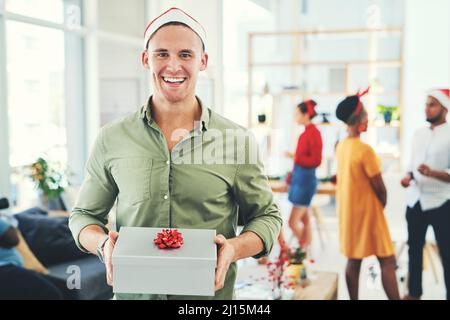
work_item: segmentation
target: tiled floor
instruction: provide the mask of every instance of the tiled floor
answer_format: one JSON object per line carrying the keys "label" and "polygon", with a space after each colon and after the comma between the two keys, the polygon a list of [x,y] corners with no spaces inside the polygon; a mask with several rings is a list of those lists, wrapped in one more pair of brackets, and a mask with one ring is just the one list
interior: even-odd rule
{"label": "tiled floor", "polygon": [[[325,245],[321,247],[317,231],[314,224],[313,227],[314,231],[312,248],[311,253],[312,257],[315,261],[314,268],[318,270],[339,272],[338,299],[348,299],[348,295],[345,280],[344,270],[345,270],[346,259],[340,254],[339,249],[337,222],[335,207],[332,200],[327,197],[320,198],[316,197],[315,201],[320,207],[325,231],[326,229]],[[375,257],[368,257],[363,263],[361,271],[360,286],[360,299],[387,299],[381,285],[378,263]],[[398,248],[401,242],[406,239],[406,223],[404,220],[404,209],[402,205],[403,194],[397,190],[394,197],[393,196],[385,211],[393,240],[396,241],[396,247]],[[442,270],[438,257],[433,256],[435,262],[438,278],[436,282],[428,262],[423,274],[423,286],[424,290],[423,299],[445,299],[445,291]],[[406,277],[407,265],[407,246],[398,260],[399,267],[397,271],[401,296],[405,291],[405,282],[400,280]],[[276,194],[276,200],[283,214],[284,221],[286,221],[290,212],[291,207],[284,194]],[[242,264],[248,265],[257,264],[253,257],[240,262]],[[284,228],[289,240],[291,234],[286,222]],[[396,186],[391,184],[387,178],[388,191]],[[272,257],[277,255],[278,247],[276,247],[272,253]],[[431,229],[428,232],[429,239],[433,239]]]}

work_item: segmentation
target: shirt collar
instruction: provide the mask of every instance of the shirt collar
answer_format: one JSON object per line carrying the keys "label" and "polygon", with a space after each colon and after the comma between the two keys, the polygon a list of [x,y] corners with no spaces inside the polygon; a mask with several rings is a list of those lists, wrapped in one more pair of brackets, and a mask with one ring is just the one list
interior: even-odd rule
{"label": "shirt collar", "polygon": [[430,125],[429,129],[433,131],[438,131],[442,129],[447,128],[449,126],[448,122],[445,122],[433,128],[432,129]]}
{"label": "shirt collar", "polygon": [[[200,106],[201,110],[201,115],[200,119],[201,127],[195,129],[200,129],[200,131],[207,131],[208,129],[210,117],[208,108],[204,106],[201,100],[197,95],[196,98]],[[146,105],[143,106],[140,111],[139,118],[142,119],[146,119],[149,125],[151,125],[153,121],[150,110],[151,110],[152,104],[152,96],[150,96]]]}

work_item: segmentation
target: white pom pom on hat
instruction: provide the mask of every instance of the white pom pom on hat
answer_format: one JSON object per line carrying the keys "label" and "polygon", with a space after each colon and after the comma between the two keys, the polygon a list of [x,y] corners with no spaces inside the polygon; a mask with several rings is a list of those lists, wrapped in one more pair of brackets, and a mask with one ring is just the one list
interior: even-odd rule
{"label": "white pom pom on hat", "polygon": [[447,109],[450,109],[450,89],[433,89],[428,92],[428,96],[430,96],[438,100],[441,105]]}
{"label": "white pom pom on hat", "polygon": [[152,35],[162,26],[168,23],[173,22],[177,22],[182,23],[186,25],[190,28],[199,36],[202,41],[204,46],[206,47],[206,34],[205,30],[201,24],[194,18],[184,11],[176,7],[172,7],[151,21],[145,30],[144,35],[144,49],[146,49],[149,41]]}

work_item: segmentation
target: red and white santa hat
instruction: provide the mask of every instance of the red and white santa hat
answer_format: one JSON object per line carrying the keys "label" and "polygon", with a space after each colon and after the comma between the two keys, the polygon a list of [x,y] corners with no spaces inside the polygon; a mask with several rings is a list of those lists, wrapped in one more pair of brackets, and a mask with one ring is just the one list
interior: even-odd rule
{"label": "red and white santa hat", "polygon": [[172,22],[178,22],[182,23],[186,25],[190,28],[199,36],[202,41],[204,46],[206,46],[206,34],[205,30],[201,24],[195,19],[184,11],[176,7],[172,7],[160,15],[150,22],[146,29],[144,33],[144,49],[146,49],[151,36],[163,25]]}
{"label": "red and white santa hat", "polygon": [[450,89],[433,89],[428,92],[428,96],[430,96],[438,100],[441,105],[447,109],[450,109]]}

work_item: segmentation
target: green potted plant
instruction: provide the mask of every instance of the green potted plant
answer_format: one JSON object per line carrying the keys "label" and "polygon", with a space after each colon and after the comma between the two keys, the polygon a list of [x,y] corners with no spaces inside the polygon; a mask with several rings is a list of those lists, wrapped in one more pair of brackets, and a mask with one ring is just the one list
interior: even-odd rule
{"label": "green potted plant", "polygon": [[38,158],[31,166],[31,174],[30,176],[36,187],[39,191],[42,204],[50,210],[66,210],[65,206],[61,198],[61,194],[64,192],[64,188],[67,184],[66,179],[66,173],[62,170],[57,170],[49,165],[47,161],[42,158]]}
{"label": "green potted plant", "polygon": [[392,106],[382,105],[378,105],[377,108],[378,113],[382,115],[384,120],[385,124],[390,124],[392,120],[398,120],[399,118],[399,114],[398,110],[399,110],[398,106]]}
{"label": "green potted plant", "polygon": [[305,259],[306,255],[306,253],[302,248],[298,247],[288,252],[289,263],[292,264],[296,265],[303,264],[303,260]]}

